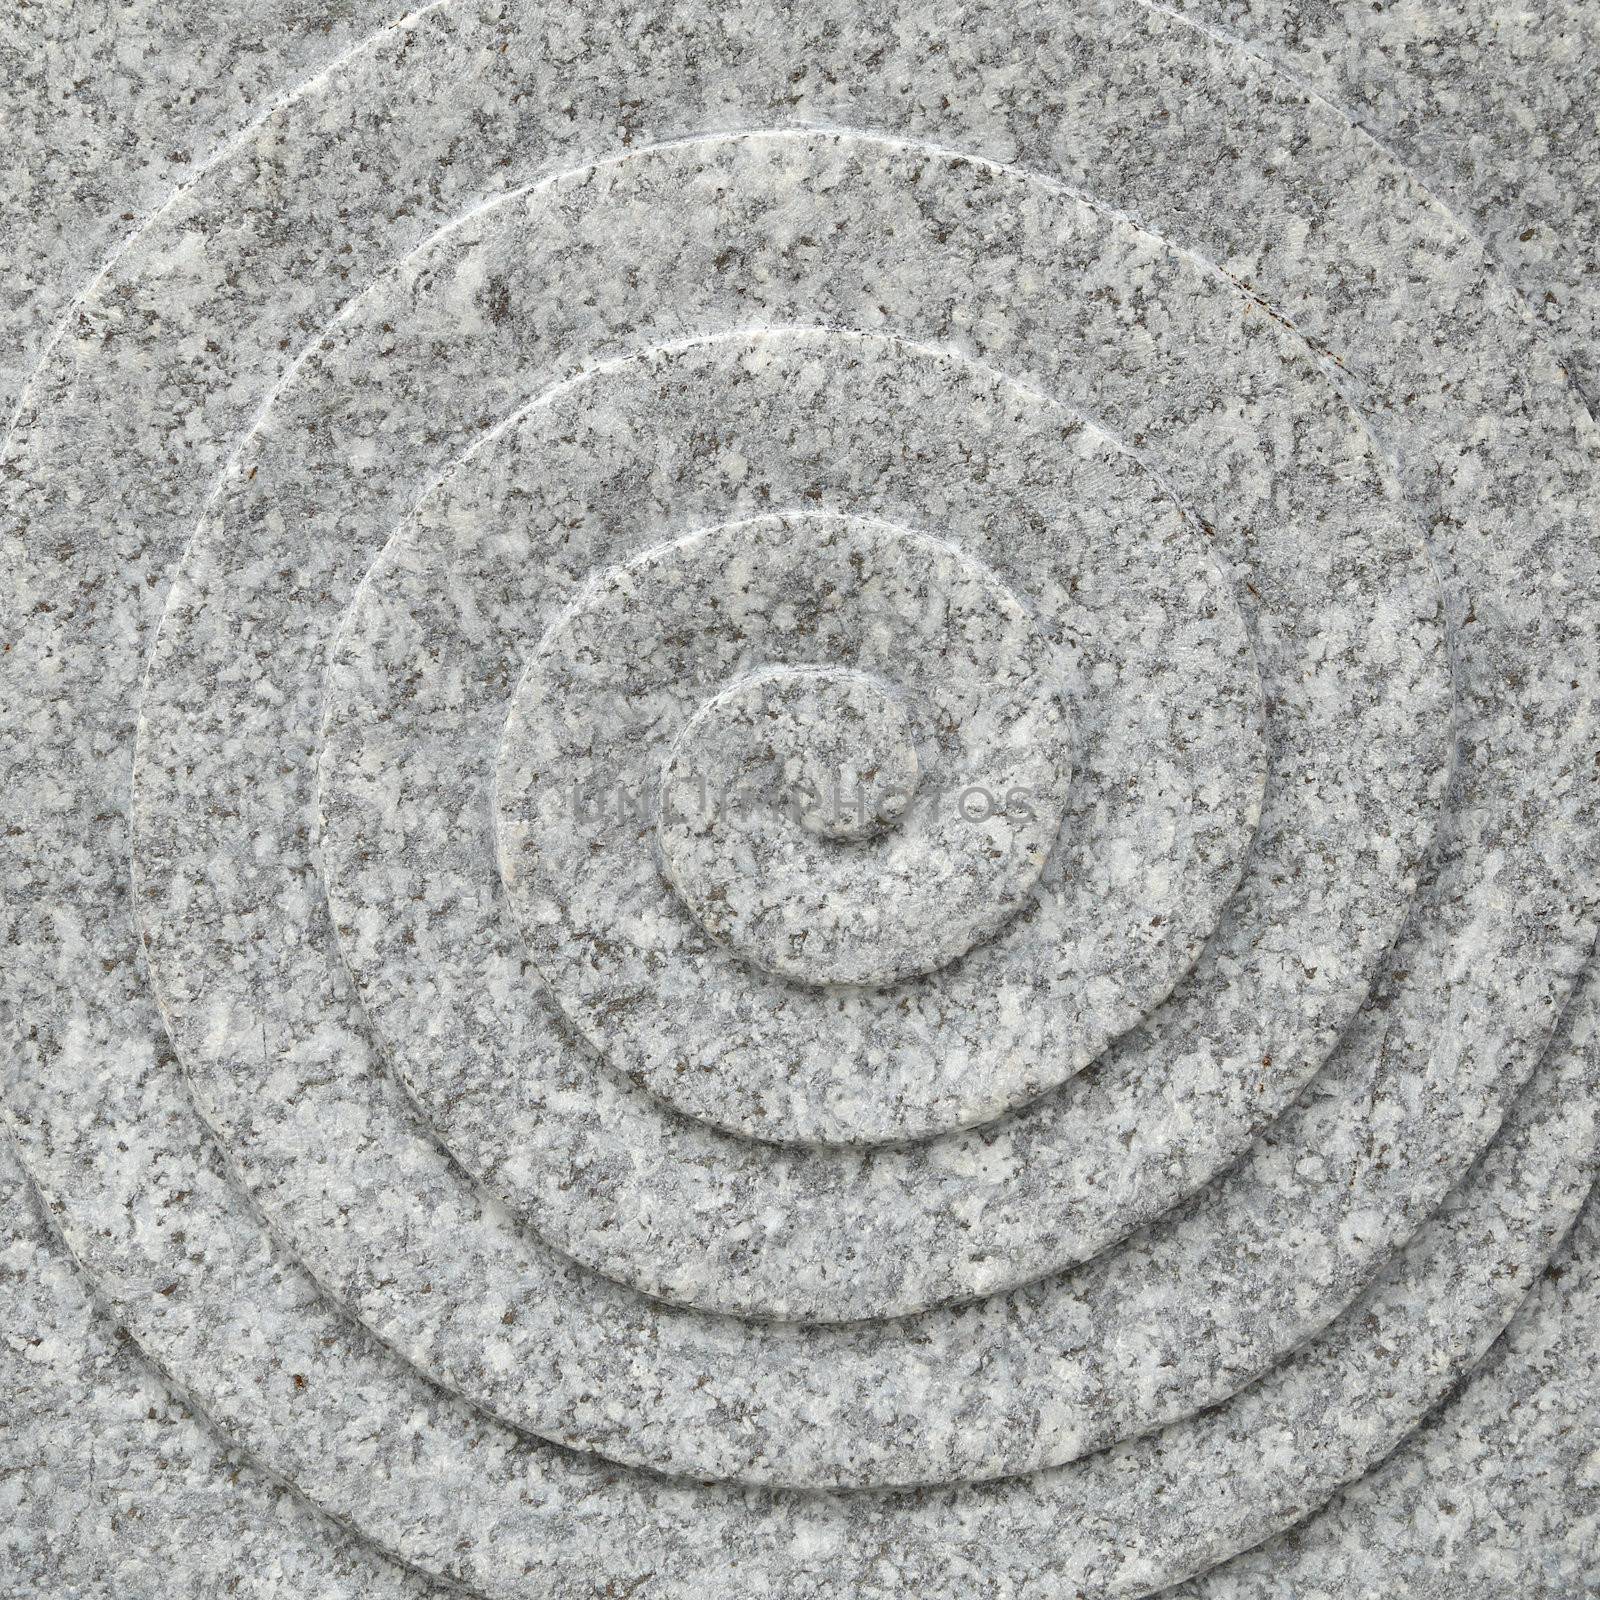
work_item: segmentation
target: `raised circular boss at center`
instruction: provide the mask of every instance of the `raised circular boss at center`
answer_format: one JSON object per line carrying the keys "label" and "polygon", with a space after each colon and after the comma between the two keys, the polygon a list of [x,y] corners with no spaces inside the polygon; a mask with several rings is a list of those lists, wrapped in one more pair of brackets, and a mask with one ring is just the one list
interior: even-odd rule
{"label": "raised circular boss at center", "polygon": [[762,969],[804,983],[884,985],[938,969],[993,932],[1020,908],[1042,868],[1061,817],[1055,798],[1067,767],[1066,712],[1039,640],[1014,648],[1032,626],[1016,601],[954,552],[905,534],[882,543],[860,603],[871,606],[887,581],[914,597],[894,633],[910,633],[923,692],[907,693],[891,680],[848,667],[778,665],[749,673],[701,706],[674,740],[657,794],[657,835],[664,873],[705,932]]}

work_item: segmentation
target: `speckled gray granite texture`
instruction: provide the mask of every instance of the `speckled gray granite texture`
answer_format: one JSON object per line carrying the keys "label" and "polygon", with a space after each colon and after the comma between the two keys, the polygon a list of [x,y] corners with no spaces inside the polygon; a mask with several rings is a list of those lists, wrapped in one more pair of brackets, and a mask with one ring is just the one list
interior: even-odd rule
{"label": "speckled gray granite texture", "polygon": [[1430,3],[686,4],[135,4],[16,5],[0,25],[4,110],[1,762],[0,1594],[17,1600],[477,1596],[656,1600],[1578,1600],[1600,1593],[1600,1222],[1590,1197],[1600,1136],[1600,433],[1600,8]]}

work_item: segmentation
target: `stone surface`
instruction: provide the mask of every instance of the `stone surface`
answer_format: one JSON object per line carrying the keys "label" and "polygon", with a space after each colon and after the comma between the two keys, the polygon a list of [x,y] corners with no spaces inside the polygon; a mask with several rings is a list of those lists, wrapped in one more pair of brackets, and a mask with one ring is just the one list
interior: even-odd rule
{"label": "stone surface", "polygon": [[592,6],[211,13],[21,9],[5,26],[23,200],[10,233],[17,413],[4,448],[5,1077],[6,1555],[25,1595],[258,1594],[1020,1597],[1583,1594],[1600,1582],[1594,1428],[1595,931],[1600,452],[1592,419],[1595,17],[1574,4],[1537,29],[1474,0],[1335,9],[1224,4],[879,9],[683,5],[648,23]]}

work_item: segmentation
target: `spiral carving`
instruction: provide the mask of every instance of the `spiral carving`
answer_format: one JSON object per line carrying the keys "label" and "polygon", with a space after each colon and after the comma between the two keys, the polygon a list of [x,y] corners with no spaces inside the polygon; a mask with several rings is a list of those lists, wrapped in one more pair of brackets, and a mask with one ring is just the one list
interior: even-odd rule
{"label": "spiral carving", "polygon": [[[25,932],[13,1004],[41,1021],[6,1085],[17,1148],[80,1259],[135,1340],[243,1450],[377,1549],[478,1595],[1151,1595],[1304,1518],[1401,1441],[1502,1330],[1582,1200],[1596,1085],[1558,1025],[1592,939],[1596,570],[1589,418],[1479,245],[1395,161],[1250,55],[1145,5],[1097,0],[1026,36],[1020,12],[984,7],[973,45],[917,8],[785,10],[762,31],[690,4],[654,39],[592,8],[491,19],[441,5],[369,40],[220,156],[109,267],[31,385],[6,472],[46,550],[137,596],[138,626],[62,635],[29,703],[60,792],[33,791],[28,882],[71,877],[71,912]],[[89,960],[92,928],[132,894],[126,968]],[[329,204],[330,128],[352,171]]]}

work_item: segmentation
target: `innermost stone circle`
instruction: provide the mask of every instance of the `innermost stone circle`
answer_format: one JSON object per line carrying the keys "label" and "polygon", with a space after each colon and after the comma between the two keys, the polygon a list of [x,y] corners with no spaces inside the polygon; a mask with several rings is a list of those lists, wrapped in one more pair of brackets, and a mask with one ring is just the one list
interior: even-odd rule
{"label": "innermost stone circle", "polygon": [[922,769],[910,705],[894,685],[870,672],[830,665],[785,665],[748,672],[700,705],[673,740],[663,764],[656,800],[656,843],[663,874],[691,915],[714,940],[768,971],[810,982],[863,982],[881,977],[885,954],[881,915],[884,896],[897,900],[886,835],[906,816]]}
{"label": "innermost stone circle", "polygon": [[[820,839],[850,844],[873,838],[899,822],[912,802],[921,772],[916,735],[905,695],[893,683],[854,669],[823,666],[782,666],[751,673],[702,705],[676,739],[663,769],[659,815],[682,817],[702,833],[715,825],[719,816],[757,806],[772,809]],[[668,876],[677,881],[684,856],[662,837]]]}

